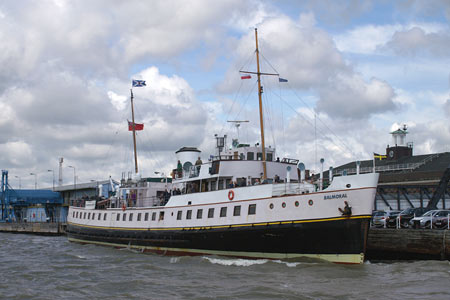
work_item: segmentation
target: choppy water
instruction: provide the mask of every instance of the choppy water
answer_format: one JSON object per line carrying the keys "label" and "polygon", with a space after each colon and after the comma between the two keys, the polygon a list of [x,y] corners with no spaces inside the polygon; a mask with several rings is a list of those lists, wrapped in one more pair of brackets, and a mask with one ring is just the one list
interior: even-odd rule
{"label": "choppy water", "polygon": [[382,262],[367,262],[362,265],[350,266],[319,262],[289,262],[262,260],[249,260],[215,257],[168,257],[92,245],[81,245],[68,242],[65,237],[47,237],[17,234],[0,233],[0,299],[385,299],[450,299],[450,263],[446,261]]}

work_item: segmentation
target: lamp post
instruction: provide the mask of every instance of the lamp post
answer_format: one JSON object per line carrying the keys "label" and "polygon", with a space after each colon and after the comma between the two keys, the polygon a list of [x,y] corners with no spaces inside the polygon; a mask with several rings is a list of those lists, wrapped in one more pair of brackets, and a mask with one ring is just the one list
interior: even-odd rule
{"label": "lamp post", "polygon": [[48,172],[52,172],[52,191],[54,191],[55,187],[55,182],[54,171],[53,169],[51,170],[47,170]]}
{"label": "lamp post", "polygon": [[14,177],[19,179],[19,189],[21,189],[21,177],[20,176],[16,176]]}
{"label": "lamp post", "polygon": [[76,198],[76,168],[73,166],[68,166],[68,167],[73,169],[74,173],[74,201]]}
{"label": "lamp post", "polygon": [[30,173],[30,175],[34,175],[35,177],[35,191],[37,188],[37,174],[35,173]]}

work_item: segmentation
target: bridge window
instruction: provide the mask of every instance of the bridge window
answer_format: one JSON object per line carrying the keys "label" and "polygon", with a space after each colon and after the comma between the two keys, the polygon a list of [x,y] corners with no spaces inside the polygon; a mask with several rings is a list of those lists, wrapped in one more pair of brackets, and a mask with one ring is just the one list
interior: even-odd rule
{"label": "bridge window", "polygon": [[241,207],[239,204],[238,206],[234,206],[233,216],[240,216],[241,208]]}
{"label": "bridge window", "polygon": [[250,204],[248,208],[248,215],[255,215],[256,213],[256,204]]}
{"label": "bridge window", "polygon": [[208,211],[208,218],[213,218],[214,216],[214,208],[209,208]]}
{"label": "bridge window", "polygon": [[87,219],[90,219],[91,213],[88,213]]}
{"label": "bridge window", "polygon": [[152,215],[152,221],[155,221],[156,219],[156,212],[153,212]]}
{"label": "bridge window", "polygon": [[160,221],[164,220],[164,213],[162,210],[159,215],[159,220],[162,220]]}
{"label": "bridge window", "polygon": [[226,217],[227,209],[227,207],[222,207],[220,211],[220,217]]}
{"label": "bridge window", "polygon": [[104,217],[103,220],[106,221],[107,219],[107,213],[104,213]]}
{"label": "bridge window", "polygon": [[92,220],[96,219],[95,218],[95,213],[92,213]]}
{"label": "bridge window", "polygon": [[124,213],[123,216],[122,221],[126,221],[126,215],[128,214]]}
{"label": "bridge window", "polygon": [[258,161],[262,160],[262,154],[263,153],[259,152],[257,154],[257,159]]}
{"label": "bridge window", "polygon": [[133,221],[133,213],[130,213],[129,217],[129,221]]}
{"label": "bridge window", "polygon": [[116,217],[116,221],[120,221],[120,213],[117,213]]}
{"label": "bridge window", "polygon": [[138,213],[137,217],[137,221],[141,221],[141,213]]}
{"label": "bridge window", "polygon": [[181,220],[182,218],[182,211],[181,210],[177,212],[177,220]]}
{"label": "bridge window", "polygon": [[88,213],[84,212],[83,217],[83,219],[86,219],[86,214]]}
{"label": "bridge window", "polygon": [[187,210],[186,219],[191,219],[192,215],[192,210]]}
{"label": "bridge window", "polygon": [[267,153],[266,161],[273,161],[273,153]]}
{"label": "bridge window", "polygon": [[98,220],[101,220],[101,213],[98,213]]}
{"label": "bridge window", "polygon": [[202,217],[202,212],[203,210],[202,209],[198,209],[197,212],[197,219],[201,219]]}
{"label": "bridge window", "polygon": [[149,215],[149,213],[145,213],[144,217],[144,221],[148,221]]}

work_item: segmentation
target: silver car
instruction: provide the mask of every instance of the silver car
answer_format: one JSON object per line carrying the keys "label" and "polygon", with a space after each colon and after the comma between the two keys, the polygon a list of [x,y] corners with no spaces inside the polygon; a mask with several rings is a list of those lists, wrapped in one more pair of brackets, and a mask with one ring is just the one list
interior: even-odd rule
{"label": "silver car", "polygon": [[397,215],[401,212],[399,211],[386,211],[388,212],[382,211],[374,211],[372,217],[372,225],[376,227],[386,227],[386,221],[388,217]]}
{"label": "silver car", "polygon": [[411,227],[416,228],[430,228],[432,223],[433,219],[442,216],[447,216],[450,212],[450,210],[432,210],[423,214],[422,216],[416,217],[410,220],[410,223]]}

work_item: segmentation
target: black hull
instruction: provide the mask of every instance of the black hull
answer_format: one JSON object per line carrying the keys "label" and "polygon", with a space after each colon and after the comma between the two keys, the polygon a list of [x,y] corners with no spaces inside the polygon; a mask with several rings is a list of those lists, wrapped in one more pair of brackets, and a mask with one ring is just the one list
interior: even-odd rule
{"label": "black hull", "polygon": [[145,251],[149,251],[170,254],[203,254],[214,253],[235,256],[274,258],[284,254],[286,258],[304,255],[364,255],[370,219],[365,217],[353,217],[348,219],[282,224],[274,224],[254,226],[182,230],[125,230],[117,228],[89,227],[69,223],[67,229],[69,240],[86,243],[93,243],[117,246],[141,248]]}

